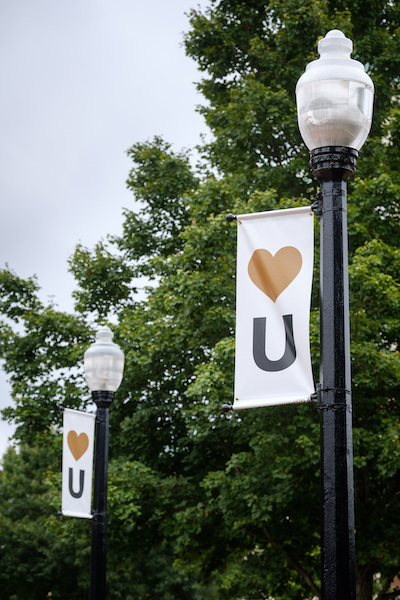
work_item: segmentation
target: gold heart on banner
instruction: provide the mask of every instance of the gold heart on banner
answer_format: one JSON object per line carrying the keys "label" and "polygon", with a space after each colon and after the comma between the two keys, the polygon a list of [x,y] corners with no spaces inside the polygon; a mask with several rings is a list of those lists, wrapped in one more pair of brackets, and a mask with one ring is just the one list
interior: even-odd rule
{"label": "gold heart on banner", "polygon": [[71,430],[68,434],[67,439],[68,445],[72,454],[76,461],[85,453],[89,445],[89,441],[88,437],[86,433],[82,433],[78,436],[75,430]]}
{"label": "gold heart on banner", "polygon": [[290,284],[295,278],[301,269],[302,265],[302,256],[298,249],[291,246],[287,246],[282,248],[273,256],[268,250],[262,249],[255,250],[249,262],[248,269],[249,276],[254,284],[274,302],[278,297]]}

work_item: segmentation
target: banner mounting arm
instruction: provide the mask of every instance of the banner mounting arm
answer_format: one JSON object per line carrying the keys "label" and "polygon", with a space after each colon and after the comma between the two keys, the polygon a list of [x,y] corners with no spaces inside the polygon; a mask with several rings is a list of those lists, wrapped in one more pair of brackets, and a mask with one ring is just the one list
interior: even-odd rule
{"label": "banner mounting arm", "polygon": [[233,215],[232,213],[228,213],[226,216],[226,220],[228,223],[232,223],[233,221],[237,221],[238,224],[242,224],[240,223],[242,222],[237,219],[237,215]]}

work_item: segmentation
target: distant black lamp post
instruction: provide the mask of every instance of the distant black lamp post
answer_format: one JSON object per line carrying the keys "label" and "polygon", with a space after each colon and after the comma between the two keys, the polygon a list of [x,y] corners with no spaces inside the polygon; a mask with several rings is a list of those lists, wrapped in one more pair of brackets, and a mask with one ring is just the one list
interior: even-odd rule
{"label": "distant black lamp post", "polygon": [[108,453],[109,408],[114,398],[114,394],[122,380],[124,365],[124,355],[119,346],[112,341],[113,334],[109,327],[104,326],[97,332],[95,341],[84,354],[84,361],[85,375],[88,386],[92,393],[92,397],[97,406],[96,421],[95,468],[93,503],[93,519],[91,569],[90,600],[106,600],[106,540],[107,518],[107,489]]}
{"label": "distant black lamp post", "polygon": [[352,423],[348,273],[347,206],[347,178],[354,172],[359,150],[365,142],[371,126],[374,86],[361,63],[350,58],[353,44],[340,30],[332,30],[318,44],[320,58],[307,65],[305,72],[298,81],[296,91],[299,128],[304,141],[310,151],[310,168],[321,184],[321,193],[317,196],[316,211],[321,220],[321,368],[319,392],[319,406],[321,417],[322,530],[322,600],[355,600],[355,546]]}

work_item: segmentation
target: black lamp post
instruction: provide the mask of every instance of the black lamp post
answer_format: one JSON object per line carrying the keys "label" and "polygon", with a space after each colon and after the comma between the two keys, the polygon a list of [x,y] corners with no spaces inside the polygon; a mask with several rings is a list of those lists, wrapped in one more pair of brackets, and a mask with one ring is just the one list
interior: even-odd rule
{"label": "black lamp post", "polygon": [[359,150],[367,138],[371,124],[374,87],[362,64],[350,58],[352,43],[340,30],[332,30],[318,43],[319,59],[309,64],[298,82],[296,91],[300,132],[310,151],[310,169],[322,184],[316,207],[321,223],[321,368],[319,391],[319,405],[321,420],[322,527],[321,558],[322,600],[355,600],[355,545],[352,422],[348,268],[347,214],[347,179],[354,171]]}
{"label": "black lamp post", "polygon": [[107,519],[107,494],[108,450],[109,408],[114,398],[114,394],[122,380],[124,364],[124,354],[117,344],[112,342],[113,335],[109,327],[105,326],[96,333],[96,341],[89,347],[84,356],[85,377],[94,401],[97,405],[96,420],[95,469],[94,485],[91,571],[90,600],[106,600],[106,541]]}

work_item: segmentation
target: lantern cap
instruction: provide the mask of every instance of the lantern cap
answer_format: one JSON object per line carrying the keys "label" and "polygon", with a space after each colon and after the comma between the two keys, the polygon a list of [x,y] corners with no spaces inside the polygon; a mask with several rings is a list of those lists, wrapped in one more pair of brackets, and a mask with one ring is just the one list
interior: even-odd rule
{"label": "lantern cap", "polygon": [[306,67],[305,73],[300,78],[295,89],[311,81],[320,80],[338,79],[343,80],[354,80],[361,81],[367,85],[373,90],[374,86],[369,76],[365,71],[364,65],[359,61],[351,58],[351,54],[353,50],[353,43],[351,39],[347,38],[342,31],[336,29],[328,32],[325,37],[318,41],[318,51],[321,57],[309,63]]}
{"label": "lantern cap", "polygon": [[[343,32],[337,29],[329,31],[324,38],[318,41],[318,51],[322,59],[349,59],[353,49],[353,44],[352,40],[346,37]],[[359,63],[361,69],[363,64]]]}

